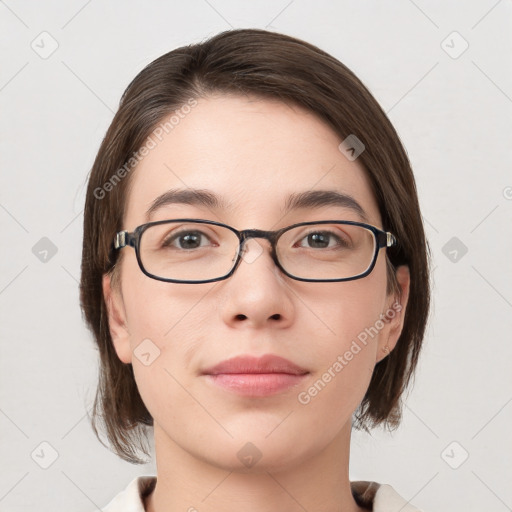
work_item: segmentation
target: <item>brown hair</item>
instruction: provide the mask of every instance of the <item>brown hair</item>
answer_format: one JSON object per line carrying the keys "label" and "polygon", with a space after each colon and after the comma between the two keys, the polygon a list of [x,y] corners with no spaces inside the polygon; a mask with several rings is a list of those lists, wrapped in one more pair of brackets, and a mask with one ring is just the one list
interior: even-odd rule
{"label": "brown hair", "polygon": [[133,167],[137,159],[133,158],[156,126],[175,111],[193,100],[216,93],[258,96],[304,107],[321,118],[343,139],[352,134],[362,141],[366,149],[357,157],[367,171],[382,218],[383,228],[395,234],[400,244],[386,250],[388,270],[388,293],[399,293],[394,271],[398,265],[408,265],[411,278],[410,291],[402,333],[394,350],[376,365],[369,387],[355,415],[355,428],[367,430],[381,424],[396,428],[401,420],[401,398],[411,379],[418,360],[430,307],[429,265],[430,251],[424,232],[413,173],[405,151],[395,130],[383,110],[365,86],[346,66],[322,50],[304,41],[277,33],[256,29],[238,29],[221,33],[201,43],[178,48],[154,60],[138,74],[123,93],[118,110],[102,142],[90,173],[84,212],[84,231],[80,290],[81,308],[99,349],[100,361],[99,381],[91,421],[95,434],[102,443],[95,424],[101,420],[111,445],[120,457],[132,463],[144,463],[137,455],[137,448],[149,455],[142,442],[147,439],[146,426],[153,426],[153,420],[138,392],[131,364],[123,364],[117,356],[110,336],[106,308],[102,291],[102,275],[113,271],[116,255],[111,252],[114,234],[123,228],[125,201],[131,174],[127,162]]}

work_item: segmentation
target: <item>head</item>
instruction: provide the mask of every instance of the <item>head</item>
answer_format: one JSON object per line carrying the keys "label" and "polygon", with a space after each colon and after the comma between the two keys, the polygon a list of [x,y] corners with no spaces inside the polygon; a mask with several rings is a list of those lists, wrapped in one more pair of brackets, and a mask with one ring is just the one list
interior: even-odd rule
{"label": "head", "polygon": [[[227,466],[245,439],[279,457],[302,439],[306,430],[319,434],[295,456],[304,457],[328,444],[349,420],[356,428],[395,427],[400,423],[402,398],[417,364],[429,312],[429,255],[412,171],[405,150],[386,115],[360,80],[338,60],[312,45],[284,35],[261,30],[247,29],[227,31],[199,44],[179,48],[160,57],[143,69],[125,90],[117,112],[100,147],[89,178],[85,209],[80,303],[100,353],[100,379],[92,416],[95,433],[99,421],[116,453],[130,462],[141,462],[147,428],[155,425],[186,449],[219,462],[227,445],[234,448],[225,461]],[[290,195],[323,190],[351,195],[363,208],[368,223],[394,235],[398,244],[380,250],[373,271],[364,278],[345,282],[303,282],[289,278],[273,263],[268,240],[250,238],[246,243],[247,256],[227,280],[201,284],[173,283],[154,280],[141,272],[133,248],[113,249],[115,233],[152,221],[186,217],[218,221],[238,229],[276,230],[298,222],[338,219],[361,222],[354,209],[335,205],[285,210]],[[310,373],[306,386],[244,406],[247,402],[206,386],[201,371],[233,355],[248,354],[274,353],[292,360]],[[224,204],[158,204],[158,198],[171,189],[206,190],[224,200]],[[340,144],[354,134],[365,148],[354,160],[340,149]],[[149,339],[154,361],[146,366],[135,354]],[[266,435],[293,406],[296,414],[267,439]],[[204,435],[204,422],[218,426],[209,437]],[[205,411],[213,412],[220,428]]]}

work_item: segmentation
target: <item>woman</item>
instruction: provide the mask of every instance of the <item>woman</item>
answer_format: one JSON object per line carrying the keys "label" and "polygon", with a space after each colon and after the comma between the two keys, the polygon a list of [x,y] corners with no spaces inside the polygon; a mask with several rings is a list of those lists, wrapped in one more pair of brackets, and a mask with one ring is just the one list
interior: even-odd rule
{"label": "woman", "polygon": [[224,32],[206,41],[169,52],[143,69],[127,88],[94,162],[86,197],[80,303],[100,351],[100,381],[94,406],[93,429],[100,420],[115,453],[131,463],[143,462],[136,452],[148,453],[143,440],[153,430],[158,474],[137,477],[102,510],[189,511],[417,510],[387,484],[348,481],[351,427],[367,429],[380,425],[396,428],[401,418],[401,399],[417,363],[429,311],[429,256],[413,176],[404,148],[384,112],[358,78],[336,59],[308,43],[273,32],[245,29]]}

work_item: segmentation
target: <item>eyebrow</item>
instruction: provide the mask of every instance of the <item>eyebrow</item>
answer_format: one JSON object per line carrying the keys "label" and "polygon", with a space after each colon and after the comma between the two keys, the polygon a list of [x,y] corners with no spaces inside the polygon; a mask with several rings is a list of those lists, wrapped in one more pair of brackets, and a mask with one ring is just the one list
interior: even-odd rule
{"label": "eyebrow", "polygon": [[361,218],[364,222],[368,222],[368,217],[364,209],[356,199],[350,195],[332,190],[317,190],[298,193],[294,193],[289,196],[286,202],[284,212],[287,213],[292,210],[301,209],[314,209],[329,206],[334,206],[343,207],[351,210]]}
{"label": "eyebrow", "polygon": [[232,208],[232,205],[221,198],[211,191],[198,189],[171,189],[156,198],[151,204],[146,213],[147,220],[149,219],[152,213],[164,206],[172,204],[186,204],[194,206],[200,206],[216,210],[223,209],[227,210]]}
{"label": "eyebrow", "polygon": [[[316,190],[297,193],[292,193],[287,199],[285,204],[283,213],[286,214],[293,210],[308,209],[318,209],[329,206],[336,206],[346,208],[351,210],[364,222],[368,222],[368,216],[363,208],[356,199],[347,194],[331,190]],[[157,210],[162,207],[171,204],[186,204],[194,206],[204,207],[214,210],[229,210],[233,208],[233,204],[209,190],[188,188],[190,189],[171,189],[156,198],[151,204],[146,213],[147,220]]]}

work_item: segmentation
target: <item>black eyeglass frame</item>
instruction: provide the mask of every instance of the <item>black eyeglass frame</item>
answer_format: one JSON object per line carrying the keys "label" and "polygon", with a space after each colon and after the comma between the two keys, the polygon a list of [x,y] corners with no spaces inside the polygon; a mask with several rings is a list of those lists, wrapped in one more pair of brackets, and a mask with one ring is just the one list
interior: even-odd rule
{"label": "black eyeglass frame", "polygon": [[[355,221],[344,221],[334,220],[312,221],[298,223],[273,231],[250,229],[240,231],[228,225],[215,221],[209,220],[185,218],[150,222],[136,227],[133,232],[123,231],[117,232],[111,249],[117,250],[130,245],[135,249],[137,261],[142,272],[147,276],[153,279],[165,282],[192,284],[199,284],[219,281],[227,279],[235,272],[242,258],[244,242],[250,238],[265,238],[271,243],[271,256],[274,262],[283,273],[294,280],[309,282],[339,282],[360,279],[370,274],[375,266],[380,249],[394,246],[398,244],[396,237],[392,234],[369,224]],[[140,242],[143,233],[152,225],[181,222],[216,225],[231,230],[239,239],[239,245],[237,258],[231,270],[225,275],[217,278],[205,280],[180,280],[160,277],[150,273],[145,269],[140,256]],[[376,241],[374,253],[371,263],[366,271],[353,277],[334,279],[317,279],[301,278],[288,273],[282,266],[278,259],[276,251],[276,244],[281,235],[291,229],[301,226],[314,225],[320,224],[336,224],[360,226],[372,232]]]}

